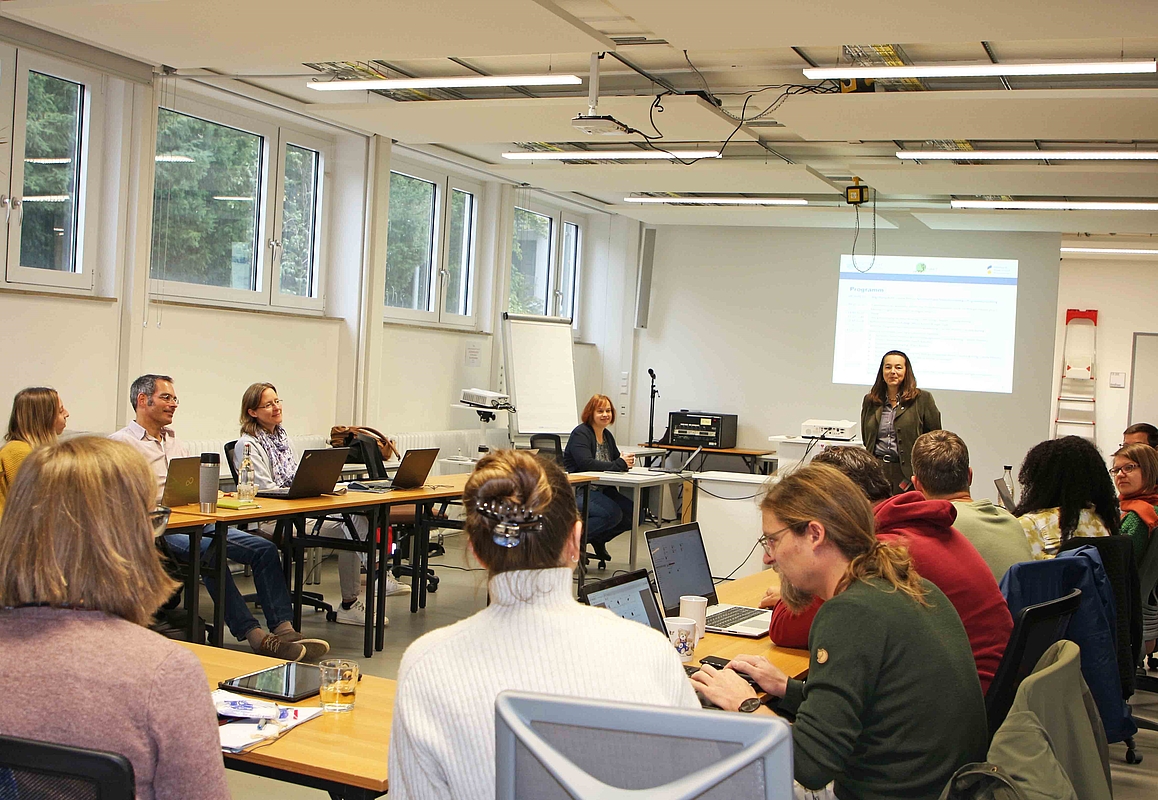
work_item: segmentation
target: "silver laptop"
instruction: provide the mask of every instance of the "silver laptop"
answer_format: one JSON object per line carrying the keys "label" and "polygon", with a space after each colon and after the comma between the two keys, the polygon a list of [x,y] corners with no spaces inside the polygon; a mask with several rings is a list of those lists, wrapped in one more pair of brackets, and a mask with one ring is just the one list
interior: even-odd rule
{"label": "silver laptop", "polygon": [[651,627],[666,637],[668,633],[663,616],[656,602],[646,569],[631,572],[598,581],[587,581],[579,591],[580,601],[593,607],[606,608],[622,618],[636,621]]}
{"label": "silver laptop", "polygon": [[672,469],[659,467],[650,469],[650,472],[666,474],[680,474],[689,469],[694,459],[698,457],[703,451],[703,446],[696,448],[688,457],[679,468]]}
{"label": "silver laptop", "polygon": [[1000,501],[1000,503],[1004,508],[1012,513],[1016,505],[1007,485],[1002,478],[994,481]]}
{"label": "silver laptop", "polygon": [[164,506],[173,507],[199,502],[200,456],[191,456],[171,459],[168,466],[164,493],[161,501]]}
{"label": "silver laptop", "polygon": [[666,616],[678,616],[681,596],[689,595],[706,597],[708,601],[705,627],[706,631],[756,638],[767,635],[772,615],[770,610],[720,603],[717,596],[698,523],[692,523],[647,531],[646,536],[664,612]]}

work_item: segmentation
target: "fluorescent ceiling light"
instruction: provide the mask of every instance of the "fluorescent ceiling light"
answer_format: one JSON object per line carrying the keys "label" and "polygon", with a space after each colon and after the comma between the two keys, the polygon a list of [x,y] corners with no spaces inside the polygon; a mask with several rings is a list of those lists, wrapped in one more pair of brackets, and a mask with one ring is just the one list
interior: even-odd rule
{"label": "fluorescent ceiling light", "polygon": [[313,81],[306,84],[308,88],[319,91],[349,91],[456,88],[535,86],[576,85],[582,84],[582,79],[576,75],[562,74],[541,74],[535,75],[442,77],[387,79]]}
{"label": "fluorescent ceiling light", "polygon": [[973,160],[1133,160],[1137,161],[1158,160],[1158,150],[1086,150],[1064,151],[1010,150],[902,150],[896,152],[896,157],[905,160],[940,160],[944,161]]}
{"label": "fluorescent ceiling light", "polygon": [[649,197],[629,196],[624,198],[624,202],[633,203],[685,205],[701,204],[710,205],[742,205],[765,206],[797,206],[808,205],[808,200],[801,198],[773,198],[712,196],[690,197],[686,196],[672,197]]}
{"label": "fluorescent ceiling light", "polygon": [[629,160],[661,160],[684,159],[719,158],[719,150],[678,150],[664,151],[635,149],[622,151],[603,150],[597,151],[544,151],[540,152],[520,151],[502,153],[503,158],[513,160],[553,160],[560,161]]}
{"label": "fluorescent ceiling light", "polygon": [[67,157],[33,157],[23,159],[27,163],[41,164],[48,165],[55,165],[71,163],[72,159]]}
{"label": "fluorescent ceiling light", "polygon": [[1060,247],[1062,253],[1096,254],[1103,255],[1158,255],[1158,249],[1116,248],[1076,247]]}
{"label": "fluorescent ceiling light", "polygon": [[966,64],[948,64],[892,67],[888,66],[813,68],[803,68],[803,74],[810,79],[885,79],[955,77],[976,77],[1123,74],[1152,73],[1158,72],[1158,62],[1151,60],[1133,61],[1027,63],[1019,64],[994,64],[988,63]]}
{"label": "fluorescent ceiling light", "polygon": [[72,198],[68,195],[41,195],[39,196],[27,196],[20,198],[22,202],[35,202],[56,203],[69,202]]}
{"label": "fluorescent ceiling light", "polygon": [[193,158],[188,156],[176,154],[159,154],[155,156],[155,162],[162,163],[190,163],[195,162]]}
{"label": "fluorescent ceiling light", "polygon": [[1024,201],[952,200],[951,204],[953,209],[990,209],[1013,210],[1073,210],[1096,211],[1158,211],[1158,202],[1084,202],[1062,201]]}
{"label": "fluorescent ceiling light", "polygon": [[254,202],[254,198],[243,196],[214,196],[213,199],[220,201]]}

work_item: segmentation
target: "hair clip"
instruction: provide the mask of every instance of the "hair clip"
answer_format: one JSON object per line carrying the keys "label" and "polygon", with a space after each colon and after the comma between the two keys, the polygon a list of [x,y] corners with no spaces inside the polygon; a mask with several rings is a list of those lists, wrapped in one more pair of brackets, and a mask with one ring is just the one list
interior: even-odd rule
{"label": "hair clip", "polygon": [[494,544],[502,547],[511,548],[520,544],[523,531],[541,531],[543,517],[528,508],[512,504],[506,501],[485,501],[476,505],[476,511],[488,519],[496,522],[492,532]]}

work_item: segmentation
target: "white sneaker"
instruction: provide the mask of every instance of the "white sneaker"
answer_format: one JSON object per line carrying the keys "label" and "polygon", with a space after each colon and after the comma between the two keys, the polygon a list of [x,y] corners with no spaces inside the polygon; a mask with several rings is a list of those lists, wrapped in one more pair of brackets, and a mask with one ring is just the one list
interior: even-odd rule
{"label": "white sneaker", "polygon": [[411,593],[411,586],[401,583],[396,579],[391,571],[387,570],[383,587],[383,592],[386,596],[405,595]]}
{"label": "white sneaker", "polygon": [[366,607],[360,597],[348,609],[341,606],[335,609],[336,615],[336,622],[343,624],[364,626],[366,621]]}

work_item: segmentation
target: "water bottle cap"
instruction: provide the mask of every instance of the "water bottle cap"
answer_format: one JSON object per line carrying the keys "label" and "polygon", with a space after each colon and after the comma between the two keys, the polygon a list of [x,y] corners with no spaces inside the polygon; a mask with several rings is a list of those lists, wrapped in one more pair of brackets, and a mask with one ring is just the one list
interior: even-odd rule
{"label": "water bottle cap", "polygon": [[220,454],[212,452],[201,453],[200,459],[200,463],[205,464],[220,464]]}
{"label": "water bottle cap", "polygon": [[1012,465],[1004,465],[1004,469],[1007,470],[1012,470]]}

